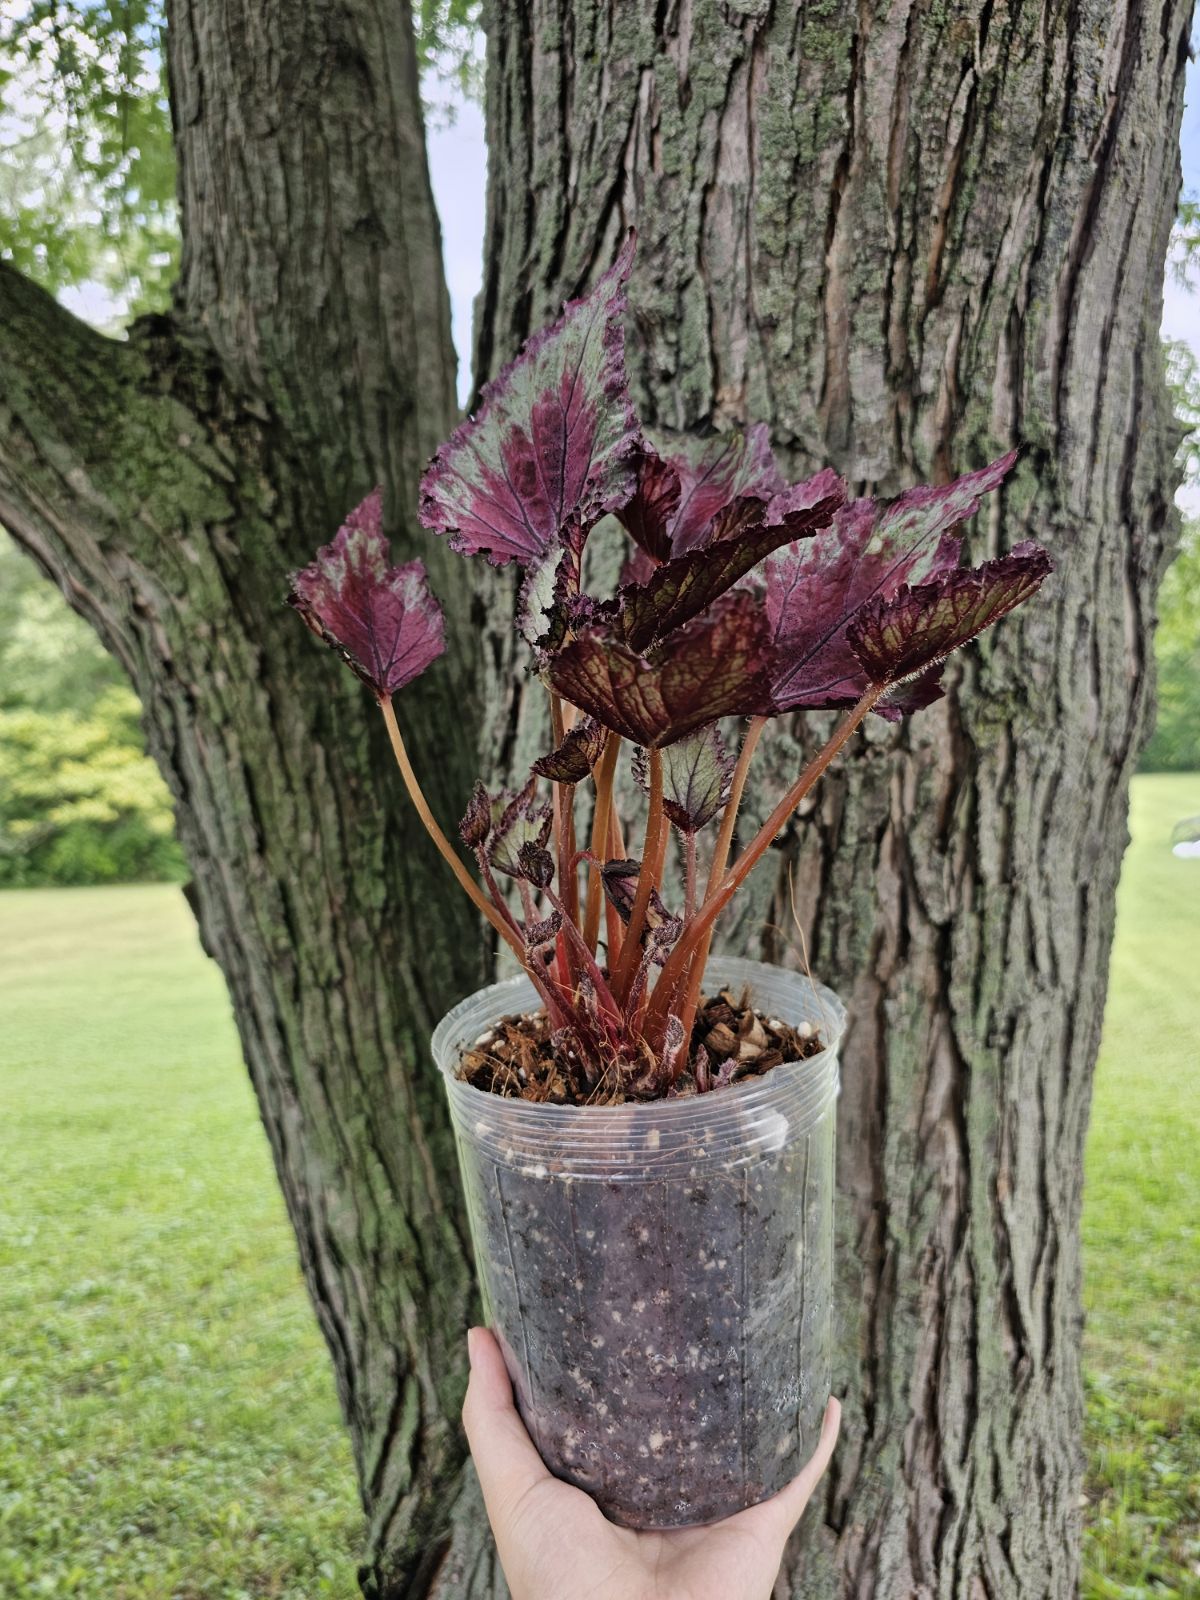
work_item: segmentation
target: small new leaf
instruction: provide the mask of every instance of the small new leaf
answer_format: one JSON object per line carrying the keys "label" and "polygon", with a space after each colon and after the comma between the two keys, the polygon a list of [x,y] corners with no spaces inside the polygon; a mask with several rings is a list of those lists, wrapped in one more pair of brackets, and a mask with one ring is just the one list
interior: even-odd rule
{"label": "small new leaf", "polygon": [[[670,821],[684,834],[695,834],[720,812],[728,801],[735,762],[717,728],[710,726],[675,743],[662,752],[663,784],[663,807]],[[648,792],[649,782],[645,755],[640,747],[634,751],[633,769],[636,780]]]}
{"label": "small new leaf", "polygon": [[847,638],[870,683],[878,685],[902,684],[942,662],[949,653],[964,644],[1035,593],[1053,568],[1048,555],[1040,546],[1026,540],[1004,556],[973,569],[957,569],[926,584],[904,587],[892,598],[873,601],[853,620]]}
{"label": "small new leaf", "polygon": [[630,858],[614,858],[604,863],[601,868],[601,880],[607,897],[618,913],[624,923],[628,924],[631,916],[641,865],[640,861]]}
{"label": "small new leaf", "polygon": [[634,486],[633,454],[639,438],[625,373],[623,322],[626,284],[633,259],[634,239],[631,234],[615,263],[586,297],[565,304],[560,320],[530,339],[516,359],[485,389],[478,413],[460,426],[434,456],[422,480],[420,514],[424,526],[450,537],[451,547],[466,554],[483,554],[496,566],[514,560],[524,566],[535,565],[552,553],[564,526],[573,516],[586,528],[629,498]]}
{"label": "small new leaf", "polygon": [[[633,859],[614,859],[604,864],[600,871],[605,894],[625,924],[629,923],[637,891],[641,863]],[[668,911],[657,890],[652,888],[646,913],[642,936],[643,944],[654,944],[655,948],[669,949],[678,937],[682,927],[682,920]]]}
{"label": "small new leaf", "polygon": [[400,566],[390,566],[388,542],[382,528],[382,501],[378,489],[353,510],[331,542],[319,550],[312,564],[293,574],[288,600],[315,634],[340,653],[353,670],[381,699],[394,694],[426,670],[445,650],[442,610],[429,589],[425,568],[419,559]]}
{"label": "small new leaf", "polygon": [[[669,1014],[664,1032],[661,1059],[662,1072],[667,1082],[674,1082],[686,1065],[684,1053],[687,1037],[682,1020],[676,1014]],[[699,1089],[702,1068],[698,1062],[697,1085]],[[701,1046],[700,1054],[704,1057],[704,1066],[707,1066],[707,1054]]]}
{"label": "small new leaf", "polygon": [[548,850],[531,841],[527,841],[518,848],[517,857],[521,877],[537,888],[544,889],[550,887],[554,874],[554,865],[553,858]]}
{"label": "small new leaf", "polygon": [[538,775],[559,783],[577,784],[586,780],[603,750],[608,733],[593,717],[586,717],[569,731],[556,749],[534,762],[532,769]]}
{"label": "small new leaf", "polygon": [[553,943],[562,926],[562,914],[554,909],[546,919],[527,924],[524,929],[524,943],[528,951],[535,952]]}
{"label": "small new leaf", "polygon": [[460,826],[460,833],[466,843],[483,854],[489,864],[498,871],[516,878],[528,878],[528,870],[521,853],[526,845],[543,851],[552,831],[552,807],[547,803],[536,801],[536,782],[532,779],[521,791],[505,790],[491,796],[478,782]]}
{"label": "small new leaf", "polygon": [[474,850],[484,845],[491,830],[493,820],[491,799],[482,781],[477,780],[468,806],[459,825],[460,837],[469,848]]}

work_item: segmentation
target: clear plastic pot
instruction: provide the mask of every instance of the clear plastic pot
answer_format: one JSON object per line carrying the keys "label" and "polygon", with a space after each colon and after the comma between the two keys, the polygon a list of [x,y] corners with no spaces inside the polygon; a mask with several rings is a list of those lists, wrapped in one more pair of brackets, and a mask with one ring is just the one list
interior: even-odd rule
{"label": "clear plastic pot", "polygon": [[791,1480],[812,1450],[829,1390],[835,1107],[844,1010],[832,992],[798,974],[754,961],[712,960],[705,989],[748,987],[755,1007],[794,1025],[812,1021],[826,1046],[820,1054],[710,1094],[616,1107],[560,1107],[507,1099],[476,1089],[455,1077],[458,1060],[499,1018],[535,1009],[535,992],[523,976],[483,989],[449,1013],[433,1035],[434,1056],[446,1079],[486,1310],[504,1350],[523,1419],[550,1470],[589,1492],[613,1521],[639,1529],[705,1524],[761,1500]]}

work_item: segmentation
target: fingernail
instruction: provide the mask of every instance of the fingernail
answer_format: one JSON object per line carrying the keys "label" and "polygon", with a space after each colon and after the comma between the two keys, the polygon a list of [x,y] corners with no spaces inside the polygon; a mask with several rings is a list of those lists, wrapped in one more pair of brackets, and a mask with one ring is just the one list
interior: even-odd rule
{"label": "fingernail", "polygon": [[479,1345],[479,1338],[482,1330],[476,1326],[468,1329],[467,1336],[468,1356],[470,1368],[474,1369]]}

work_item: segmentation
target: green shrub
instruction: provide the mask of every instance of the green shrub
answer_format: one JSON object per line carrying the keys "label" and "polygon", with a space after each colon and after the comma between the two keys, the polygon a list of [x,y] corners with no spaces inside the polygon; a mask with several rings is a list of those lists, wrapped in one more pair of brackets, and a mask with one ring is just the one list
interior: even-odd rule
{"label": "green shrub", "polygon": [[1160,594],[1160,620],[1155,639],[1157,674],[1158,713],[1154,732],[1140,763],[1144,771],[1200,771],[1200,523],[1188,524],[1180,552],[1166,575]]}
{"label": "green shrub", "polygon": [[145,754],[138,722],[138,701],[129,689],[114,685],[102,691],[88,714],[23,708],[0,711],[0,886],[62,885],[183,878],[183,858],[174,839],[171,799],[152,760]]}

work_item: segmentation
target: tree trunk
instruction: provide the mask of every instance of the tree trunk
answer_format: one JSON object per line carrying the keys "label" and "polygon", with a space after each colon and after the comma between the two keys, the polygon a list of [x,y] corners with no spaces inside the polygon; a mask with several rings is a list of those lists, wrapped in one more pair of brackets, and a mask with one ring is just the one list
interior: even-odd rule
{"label": "tree trunk", "polygon": [[[770,420],[778,449],[799,474],[831,462],[859,489],[885,493],[975,467],[1018,442],[1026,451],[1010,487],[967,534],[973,562],[1031,535],[1049,544],[1060,566],[1052,587],[956,667],[948,699],[902,729],[872,728],[797,825],[725,939],[734,949],[799,962],[803,950],[850,1006],[839,1142],[840,1388],[849,1398],[836,1468],[780,1580],[778,1595],[1071,1596],[1078,1590],[1082,1420],[1079,1220],[1083,1147],[1125,829],[1128,781],[1148,723],[1153,599],[1174,535],[1175,440],[1158,342],[1164,259],[1179,187],[1177,147],[1191,5],[1179,0],[995,8],[989,0],[931,4],[720,5],[711,0],[628,9],[610,0],[492,0],[489,65],[490,239],[476,360],[483,376],[609,259],[628,223],[641,235],[631,294],[644,416],[670,429]],[[759,821],[821,729],[813,717],[771,743],[747,815]]]}
{"label": "tree trunk", "polygon": [[353,1443],[369,1530],[363,1582],[379,1595],[412,1595],[463,1467],[457,1415],[466,1366],[460,1336],[474,1305],[470,1252],[441,1092],[427,1054],[428,1032],[446,1006],[486,976],[486,942],[412,815],[372,702],[283,606],[288,571],[308,559],[355,501],[380,481],[399,549],[424,553],[449,611],[449,657],[404,703],[435,809],[452,823],[475,774],[470,738],[446,743],[435,730],[469,727],[475,690],[466,568],[419,533],[414,513],[421,464],[455,421],[454,363],[437,225],[426,170],[411,24],[405,0],[345,0],[337,6],[280,0],[175,0],[169,7],[169,57],[185,250],[173,315],[142,322],[126,344],[101,338],[0,266],[0,518],[121,658],[144,704],[149,743],[173,790],[203,941],[222,967]]}

